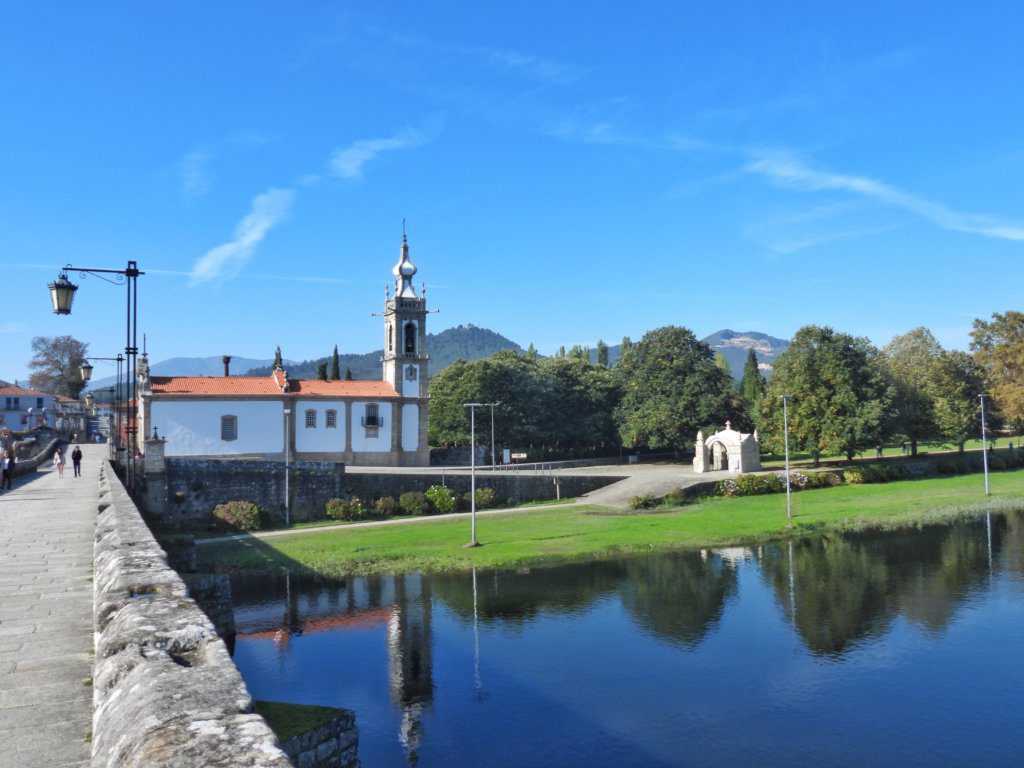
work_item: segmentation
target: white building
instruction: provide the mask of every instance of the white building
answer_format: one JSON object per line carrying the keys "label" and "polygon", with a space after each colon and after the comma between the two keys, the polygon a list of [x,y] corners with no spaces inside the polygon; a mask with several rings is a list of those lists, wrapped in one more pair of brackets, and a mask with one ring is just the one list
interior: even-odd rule
{"label": "white building", "polygon": [[18,431],[42,425],[54,427],[56,412],[54,396],[38,391],[14,385],[7,384],[0,386],[0,427],[6,427]]}
{"label": "white building", "polygon": [[338,461],[357,466],[428,466],[427,409],[426,299],[416,293],[411,281],[417,270],[410,260],[407,241],[403,235],[400,260],[393,270],[396,280],[394,299],[387,293],[384,312],[385,336],[382,379],[375,381],[331,381],[290,379],[279,360],[269,377],[226,376],[150,377],[145,353],[139,360],[139,437],[152,437],[154,428],[165,441],[165,457],[238,457]]}

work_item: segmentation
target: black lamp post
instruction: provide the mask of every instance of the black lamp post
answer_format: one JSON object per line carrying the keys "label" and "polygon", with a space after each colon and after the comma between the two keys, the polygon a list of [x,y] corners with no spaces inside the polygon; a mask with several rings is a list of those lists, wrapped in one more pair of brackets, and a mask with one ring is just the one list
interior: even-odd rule
{"label": "black lamp post", "polygon": [[126,335],[125,358],[128,364],[126,373],[127,419],[127,478],[129,490],[135,491],[135,473],[134,464],[137,451],[137,415],[134,401],[135,397],[137,370],[137,277],[142,274],[135,261],[128,261],[126,269],[120,270],[75,267],[69,264],[62,269],[57,279],[48,285],[51,295],[53,310],[56,314],[69,315],[78,286],[70,282],[67,276],[68,271],[78,272],[83,279],[89,275],[94,275],[107,282],[117,285],[125,284],[127,291]]}
{"label": "black lamp post", "polygon": [[114,443],[115,450],[120,444],[122,432],[121,426],[122,422],[121,406],[122,400],[121,391],[123,355],[119,354],[115,357],[84,357],[80,370],[82,381],[86,383],[90,382],[94,366],[90,365],[89,360],[99,360],[116,362],[116,386],[115,395],[113,399],[116,436]]}

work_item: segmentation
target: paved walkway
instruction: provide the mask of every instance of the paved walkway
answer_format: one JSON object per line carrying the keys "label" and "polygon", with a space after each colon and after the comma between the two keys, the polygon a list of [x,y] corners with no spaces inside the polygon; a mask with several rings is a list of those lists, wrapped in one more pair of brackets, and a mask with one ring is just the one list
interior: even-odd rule
{"label": "paved walkway", "polygon": [[89,765],[92,711],[93,623],[92,590],[93,540],[97,513],[99,468],[107,446],[83,445],[83,477],[75,478],[69,463],[61,479],[49,464],[36,473],[16,478],[13,490],[0,493],[0,746],[0,768],[51,768]]}

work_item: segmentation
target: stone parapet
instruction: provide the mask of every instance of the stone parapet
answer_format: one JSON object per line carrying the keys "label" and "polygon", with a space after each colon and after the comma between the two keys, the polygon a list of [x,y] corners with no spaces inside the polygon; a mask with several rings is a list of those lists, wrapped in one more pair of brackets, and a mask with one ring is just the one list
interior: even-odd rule
{"label": "stone parapet", "polygon": [[282,748],[289,756],[297,768],[358,768],[358,734],[353,713],[339,709],[339,716],[283,743]]}
{"label": "stone parapet", "polygon": [[291,768],[291,762],[264,720],[254,712],[253,702],[238,671],[210,621],[189,596],[185,584],[169,566],[166,557],[108,463],[101,472],[99,512],[96,529],[94,591],[95,629],[94,711],[92,767],[101,768]]}

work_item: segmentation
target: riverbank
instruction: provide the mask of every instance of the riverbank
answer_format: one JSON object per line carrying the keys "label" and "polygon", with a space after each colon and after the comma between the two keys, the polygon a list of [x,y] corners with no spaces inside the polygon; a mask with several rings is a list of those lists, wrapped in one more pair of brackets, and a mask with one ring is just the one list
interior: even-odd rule
{"label": "riverbank", "polygon": [[992,475],[992,495],[986,498],[981,475],[933,478],[874,485],[849,485],[805,491],[792,495],[793,517],[791,527],[787,520],[785,494],[738,498],[715,498],[679,508],[660,508],[642,513],[625,514],[598,507],[581,506],[506,513],[478,519],[477,536],[484,546],[468,549],[462,546],[469,538],[469,516],[411,526],[350,529],[341,528],[264,540],[251,539],[203,545],[200,551],[204,567],[254,569],[287,567],[329,576],[381,572],[466,570],[474,567],[511,568],[614,556],[632,552],[744,545],[815,533],[910,527],[942,522],[988,511],[1000,512],[1024,508],[1024,469]]}

